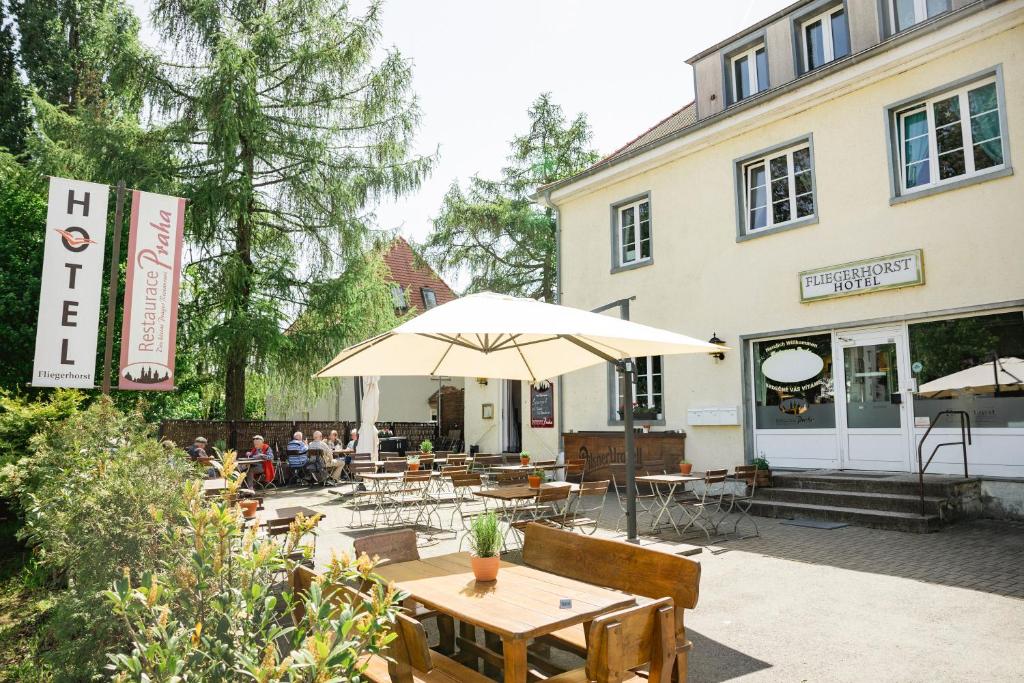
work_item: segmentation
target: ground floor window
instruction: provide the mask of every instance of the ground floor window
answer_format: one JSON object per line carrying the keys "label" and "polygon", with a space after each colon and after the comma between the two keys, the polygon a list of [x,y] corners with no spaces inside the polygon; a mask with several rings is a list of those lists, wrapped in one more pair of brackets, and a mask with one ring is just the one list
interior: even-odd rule
{"label": "ground floor window", "polygon": [[909,324],[911,370],[918,387],[913,401],[916,426],[927,426],[941,410],[965,410],[970,414],[974,428],[1024,428],[1024,313],[1012,312]]}
{"label": "ground floor window", "polygon": [[755,420],[757,429],[818,429],[835,427],[832,345],[831,335],[827,333],[756,342],[753,346],[754,366]]}
{"label": "ground floor window", "polygon": [[[633,388],[634,402],[634,417],[646,420],[658,420],[663,419],[663,409],[662,356],[657,356],[635,357],[635,379]],[[625,403],[624,388],[622,383],[621,376],[618,372],[613,372],[613,381],[616,399],[614,419],[620,420],[624,418]]]}

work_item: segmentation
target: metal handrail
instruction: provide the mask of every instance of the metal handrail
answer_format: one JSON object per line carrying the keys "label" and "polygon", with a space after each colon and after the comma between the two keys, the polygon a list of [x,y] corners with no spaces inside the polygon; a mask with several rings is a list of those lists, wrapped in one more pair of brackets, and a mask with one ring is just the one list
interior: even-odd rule
{"label": "metal handrail", "polygon": [[[964,470],[964,478],[968,477],[967,448],[972,442],[972,436],[970,415],[966,411],[958,410],[944,410],[937,413],[919,442],[917,450],[918,454],[920,498],[921,513],[923,517],[926,511],[925,502],[924,474],[940,447],[958,445],[962,447]],[[933,450],[927,462],[923,462],[923,449],[924,443],[943,415],[958,415],[960,419],[960,425],[961,437],[960,441],[938,443]]]}

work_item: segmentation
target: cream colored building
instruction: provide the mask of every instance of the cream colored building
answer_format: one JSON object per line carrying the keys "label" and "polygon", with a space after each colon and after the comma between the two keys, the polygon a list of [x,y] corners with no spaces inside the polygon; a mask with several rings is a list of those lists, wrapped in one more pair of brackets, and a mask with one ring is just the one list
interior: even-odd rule
{"label": "cream colored building", "polygon": [[[1024,179],[1013,172],[1012,159],[1024,158],[1024,1],[814,0],[796,3],[691,58],[697,100],[578,176],[542,189],[539,198],[558,210],[562,303],[590,310],[627,298],[630,319],[707,339],[716,334],[730,346],[723,359],[689,356],[641,360],[640,400],[660,411],[651,428],[686,431],[686,453],[697,469],[738,464],[763,454],[775,468],[826,467],[860,470],[917,471],[917,442],[941,410],[965,410],[973,419],[974,443],[968,448],[971,474],[1024,478],[1024,392],[1003,373],[1000,385],[927,392],[960,370],[1024,357]],[[569,374],[562,380],[555,429],[530,429],[527,384],[518,399],[525,448],[554,453],[561,430],[621,430],[615,382],[607,366]],[[491,451],[501,447],[510,400],[504,383],[491,379],[486,387],[467,380],[466,442]],[[962,471],[959,448],[942,449],[929,472]],[[953,422],[941,417],[928,442],[959,438]],[[495,405],[492,419],[480,417],[483,402]]]}

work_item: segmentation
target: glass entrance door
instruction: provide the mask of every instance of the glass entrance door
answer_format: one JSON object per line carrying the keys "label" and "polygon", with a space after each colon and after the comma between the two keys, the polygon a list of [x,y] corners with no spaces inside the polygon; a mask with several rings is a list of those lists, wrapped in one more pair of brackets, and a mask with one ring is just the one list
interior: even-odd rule
{"label": "glass entrance door", "polygon": [[837,337],[842,353],[842,419],[845,447],[842,454],[843,466],[850,469],[892,470],[909,470],[909,436],[908,411],[904,402],[906,381],[906,337],[901,329],[889,330],[874,330],[851,333],[838,333]]}

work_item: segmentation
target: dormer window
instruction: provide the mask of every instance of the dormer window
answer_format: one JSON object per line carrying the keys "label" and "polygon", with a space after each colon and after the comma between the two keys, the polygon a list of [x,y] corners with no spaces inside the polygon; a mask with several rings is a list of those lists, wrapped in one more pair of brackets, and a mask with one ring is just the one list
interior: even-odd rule
{"label": "dormer window", "polygon": [[845,8],[840,5],[824,13],[817,15],[801,24],[803,41],[803,66],[805,73],[850,53],[849,31]]}
{"label": "dormer window", "polygon": [[424,287],[421,291],[425,309],[430,309],[437,306],[436,295],[433,289]]}
{"label": "dormer window", "polygon": [[950,0],[889,0],[892,26],[892,32],[897,33],[925,20],[950,10]]}
{"label": "dormer window", "polygon": [[734,103],[769,88],[767,54],[764,44],[760,44],[731,57],[732,93]]}

